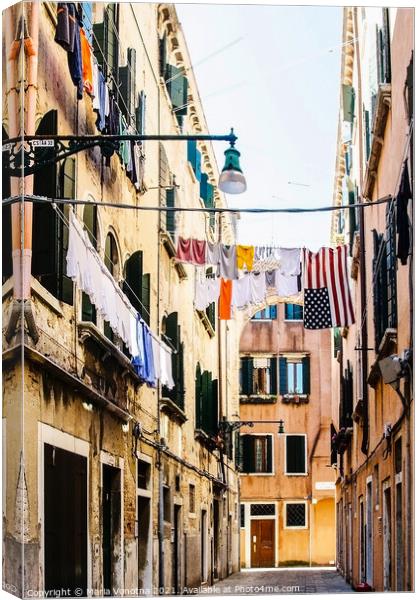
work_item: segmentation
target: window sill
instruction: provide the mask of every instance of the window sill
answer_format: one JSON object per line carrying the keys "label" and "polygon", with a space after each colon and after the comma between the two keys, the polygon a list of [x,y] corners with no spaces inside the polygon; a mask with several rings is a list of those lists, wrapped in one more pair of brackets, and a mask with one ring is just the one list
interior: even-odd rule
{"label": "window sill", "polygon": [[303,319],[285,319],[287,318],[284,319],[285,323],[303,323]]}
{"label": "window sill", "polygon": [[188,420],[186,415],[184,411],[173,401],[169,398],[163,396],[160,401],[160,410],[166,414],[171,418],[181,425]]}
{"label": "window sill", "polygon": [[262,404],[264,403],[269,404],[273,404],[277,402],[277,396],[273,395],[240,395],[240,403],[243,404],[247,403],[254,404]]}
{"label": "window sill", "polygon": [[87,321],[79,321],[77,325],[79,335],[79,339],[83,345],[89,340],[92,341],[104,352],[100,360],[104,363],[110,358],[115,359],[124,370],[124,372],[129,373],[132,377],[138,381],[141,381],[130,361],[117,347],[114,343],[109,340],[98,328],[95,324]]}
{"label": "window sill", "polygon": [[309,402],[309,395],[307,394],[286,394],[282,396],[282,402],[286,404],[308,404]]}
{"label": "window sill", "polygon": [[239,472],[241,476],[250,476],[254,477],[255,476],[259,477],[263,476],[270,477],[276,476],[274,472],[267,473],[263,473],[255,472],[257,473],[251,472]]}
{"label": "window sill", "polygon": [[306,477],[310,474],[306,472],[307,473],[285,473],[283,474],[289,477]]}

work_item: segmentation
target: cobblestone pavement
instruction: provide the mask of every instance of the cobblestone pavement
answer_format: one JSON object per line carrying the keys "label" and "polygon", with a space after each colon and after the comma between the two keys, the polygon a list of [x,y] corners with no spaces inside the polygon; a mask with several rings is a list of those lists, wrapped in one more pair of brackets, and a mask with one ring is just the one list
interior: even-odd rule
{"label": "cobblestone pavement", "polygon": [[224,595],[233,594],[237,595],[254,594],[289,594],[298,593],[302,594],[353,593],[352,588],[334,568],[315,569],[317,568],[292,569],[278,568],[276,569],[244,569],[210,587],[203,586],[199,591],[199,595]]}

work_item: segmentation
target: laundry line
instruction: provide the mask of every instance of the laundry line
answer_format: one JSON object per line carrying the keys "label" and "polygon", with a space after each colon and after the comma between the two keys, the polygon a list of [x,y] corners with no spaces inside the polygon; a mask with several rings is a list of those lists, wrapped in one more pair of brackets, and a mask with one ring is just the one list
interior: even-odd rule
{"label": "laundry line", "polygon": [[336,205],[310,208],[306,207],[272,208],[243,208],[221,207],[178,207],[156,206],[143,206],[114,202],[73,199],[53,198],[49,198],[44,196],[30,195],[17,195],[3,200],[3,205],[13,204],[24,201],[26,202],[50,204],[91,205],[122,209],[128,209],[140,211],[177,212],[227,213],[273,214],[288,213],[294,213],[296,214],[305,213],[328,212],[358,208],[365,208],[389,202],[393,197],[389,195],[374,201],[369,201],[365,203],[359,203],[343,205]]}

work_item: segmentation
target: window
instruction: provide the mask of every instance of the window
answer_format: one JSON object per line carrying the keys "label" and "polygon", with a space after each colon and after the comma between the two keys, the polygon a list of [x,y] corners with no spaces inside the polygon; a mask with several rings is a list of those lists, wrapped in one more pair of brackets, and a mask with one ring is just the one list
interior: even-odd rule
{"label": "window", "polygon": [[355,94],[354,88],[350,85],[342,84],[342,113],[343,113],[342,117],[344,121],[352,123],[354,118]]}
{"label": "window", "polygon": [[94,54],[98,62],[102,69],[104,76],[110,78],[109,84],[114,93],[118,95],[118,67],[119,51],[118,32],[119,10],[118,3],[112,3],[106,5],[104,12],[104,19],[102,23],[93,23],[93,48]]}
{"label": "window", "polygon": [[299,356],[295,357],[291,356],[289,357],[281,357],[279,360],[280,386],[280,394],[284,396],[291,395],[310,395],[310,360],[308,356]]}
{"label": "window", "polygon": [[[73,304],[73,283],[66,275],[66,257],[68,242],[68,228],[67,223],[69,212],[69,207],[63,205],[56,209],[49,204],[34,203],[33,211],[32,275],[55,297],[69,304]],[[61,162],[59,169],[56,163],[48,164],[34,174],[34,194],[54,198],[58,197],[71,199],[75,197],[75,187],[76,165],[74,157],[69,157]],[[51,110],[43,116],[36,130],[36,134],[53,135],[57,134],[57,110]],[[35,160],[50,157],[54,150],[42,148],[35,150]]]}
{"label": "window", "polygon": [[[173,240],[175,236],[175,211],[166,211],[166,232],[170,235]],[[170,208],[175,207],[175,188],[166,189],[166,206]]]}
{"label": "window", "polygon": [[251,320],[275,320],[277,317],[277,305],[271,305],[266,307],[262,310],[254,314]]}
{"label": "window", "polygon": [[137,462],[137,487],[141,489],[149,489],[150,482],[151,466],[148,462],[143,461],[139,459]]}
{"label": "window", "polygon": [[123,283],[123,290],[132,305],[137,311],[146,323],[150,325],[150,274],[143,273],[143,251],[137,251],[131,255],[125,264],[125,277]]}
{"label": "window", "polygon": [[389,8],[382,8],[382,27],[376,26],[377,40],[377,57],[378,79],[378,83],[391,83],[391,60],[390,45],[389,22]]}
{"label": "window", "polygon": [[402,438],[400,437],[395,441],[394,448],[395,452],[394,453],[394,460],[395,474],[401,473],[402,471]]}
{"label": "window", "polygon": [[136,71],[136,50],[133,48],[127,48],[127,65],[118,68],[119,75],[120,93],[118,97],[120,110],[125,117],[129,126],[135,117],[136,87],[135,75]]}
{"label": "window", "polygon": [[247,357],[242,357],[240,369],[240,393],[243,395],[277,395],[277,359],[274,357],[267,358]]}
{"label": "window", "polygon": [[[209,321],[211,326],[214,332],[215,331],[216,313],[216,302],[212,302],[205,310],[205,313]],[[206,277],[214,277],[215,275],[212,267],[210,267],[206,269]]]}
{"label": "window", "polygon": [[166,33],[164,33],[162,38],[159,38],[159,72],[161,77],[165,77],[165,73],[167,61],[167,40]]}
{"label": "window", "polygon": [[164,320],[162,329],[163,333],[163,340],[169,343],[170,347],[176,351],[172,353],[172,372],[175,385],[170,391],[167,387],[163,386],[162,391],[163,397],[169,398],[182,410],[184,410],[185,391],[184,378],[184,345],[181,341],[181,331],[178,322],[178,313],[173,312]]}
{"label": "window", "polygon": [[339,420],[340,428],[345,428],[352,427],[353,423],[352,415],[353,413],[353,372],[352,367],[349,361],[347,361],[347,365],[341,377],[341,395],[339,407]]}
{"label": "window", "polygon": [[372,283],[374,299],[374,318],[376,351],[378,349],[387,328],[395,328],[397,323],[397,307],[396,298],[397,294],[396,283],[396,246],[395,215],[390,215],[388,211],[392,210],[389,204],[387,212],[387,220],[388,226],[384,235],[379,235],[376,230],[373,230],[373,243],[374,255],[372,273]]}
{"label": "window", "polygon": [[300,503],[290,502],[285,502],[285,528],[307,528],[306,519],[306,513],[307,511],[305,502]]}
{"label": "window", "polygon": [[195,176],[198,181],[201,181],[201,154],[197,148],[197,144],[196,140],[187,140],[187,159],[191,166],[194,172]]}
{"label": "window", "polygon": [[272,447],[273,435],[250,435],[244,434],[239,436],[239,470],[244,473],[259,473],[272,474],[273,463],[272,456],[273,451]]}
{"label": "window", "polygon": [[245,527],[245,505],[242,503],[241,502],[240,509],[240,527],[243,528]]}
{"label": "window", "polygon": [[285,438],[286,448],[286,469],[285,473],[289,475],[299,475],[307,473],[306,456],[306,434],[300,434],[292,435],[286,434]]}
{"label": "window", "polygon": [[182,67],[177,67],[173,65],[166,64],[165,79],[166,86],[171,102],[174,111],[177,117],[186,116],[188,108],[187,106],[188,100],[188,79],[184,76],[185,69]]}
{"label": "window", "polygon": [[[84,206],[83,217],[83,224],[90,241],[95,249],[97,249],[97,206],[93,204],[88,204]],[[96,308],[90,300],[89,296],[84,292],[82,292],[82,321],[87,321],[96,324],[97,322]]]}
{"label": "window", "polygon": [[218,379],[212,379],[212,374],[208,371],[201,372],[200,364],[197,364],[196,368],[195,389],[196,411],[196,429],[200,429],[209,435],[214,436],[218,434]]}
{"label": "window", "polygon": [[189,512],[194,514],[195,512],[195,485],[191,484],[189,484]]}
{"label": "window", "polygon": [[171,499],[170,488],[164,484],[163,489],[163,507],[164,521],[168,522],[172,522],[171,513]]}
{"label": "window", "polygon": [[299,321],[303,320],[303,306],[294,304],[285,304],[285,320],[288,321],[292,320],[295,321]]}
{"label": "window", "polygon": [[251,504],[250,511],[250,515],[253,516],[274,516],[275,514],[275,505],[271,503],[269,504]]}

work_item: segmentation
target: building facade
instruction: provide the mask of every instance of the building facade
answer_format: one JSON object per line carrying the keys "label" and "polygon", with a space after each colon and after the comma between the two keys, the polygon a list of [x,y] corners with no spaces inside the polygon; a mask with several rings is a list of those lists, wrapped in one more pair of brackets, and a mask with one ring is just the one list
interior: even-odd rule
{"label": "building facade", "polygon": [[[259,567],[331,565],[335,563],[335,472],[330,463],[331,388],[330,383],[330,330],[311,331],[303,329],[303,307],[296,304],[273,304],[257,312],[245,323],[240,340],[240,420],[255,423],[241,427],[236,441],[238,448],[238,467],[241,473],[241,565],[245,567]],[[284,421],[284,433],[279,433],[279,420]],[[261,423],[257,421],[274,421],[274,423]]]}
{"label": "building facade", "polygon": [[[332,243],[348,243],[350,247],[351,277],[357,322],[348,329],[335,331],[332,381],[334,402],[332,448],[337,466],[337,565],[352,585],[364,584],[378,591],[413,590],[413,389],[412,385],[413,303],[412,193],[413,187],[413,44],[414,11],[409,9],[366,8],[344,8],[341,83],[341,106],[338,133],[334,204],[351,207],[335,214],[332,224]],[[398,369],[390,376],[385,368],[398,363]],[[351,208],[354,203],[364,203],[364,209]]]}
{"label": "building facade", "polygon": [[[30,204],[25,208],[25,252],[14,252],[19,205],[3,207],[3,561],[5,589],[22,595],[34,590],[70,590],[67,595],[144,595],[185,592],[186,588],[212,583],[239,569],[239,524],[238,479],[232,459],[219,447],[218,422],[235,414],[237,347],[235,322],[220,322],[214,304],[205,313],[194,310],[195,268],[174,262],[176,235],[234,243],[234,226],[228,217],[198,213],[133,210],[100,205],[105,202],[134,207],[223,207],[226,201],[217,188],[218,170],[211,143],[179,141],[144,141],[136,146],[136,177],[121,144],[110,157],[98,146],[76,153],[25,178],[25,193],[43,197],[81,200],[82,204],[33,204],[32,226]],[[94,109],[92,96],[72,82],[72,56],[57,41],[59,12],[76,6],[75,16],[104,78],[110,104],[125,126],[117,131],[142,134],[204,134],[208,131],[182,30],[173,5],[39,2],[19,4],[3,12],[3,90],[9,90],[3,108],[3,142],[24,132],[48,135],[100,135],[97,126],[103,106]],[[133,367],[128,349],[86,295],[66,275],[70,210],[85,230],[100,259],[156,337],[171,346],[175,388],[147,386]],[[28,37],[16,53],[15,32],[22,17]],[[16,194],[20,181],[5,178],[3,198]],[[21,66],[33,81],[24,91],[13,84],[22,77]],[[21,271],[29,289],[20,293],[17,277]],[[19,113],[19,102],[25,93],[25,114]],[[38,159],[48,157],[48,150],[39,150]],[[112,133],[110,115],[104,131]]]}

